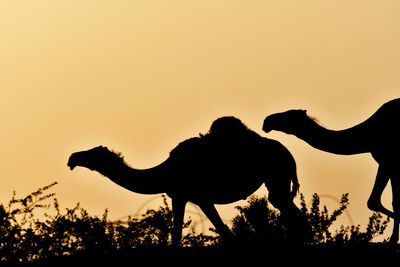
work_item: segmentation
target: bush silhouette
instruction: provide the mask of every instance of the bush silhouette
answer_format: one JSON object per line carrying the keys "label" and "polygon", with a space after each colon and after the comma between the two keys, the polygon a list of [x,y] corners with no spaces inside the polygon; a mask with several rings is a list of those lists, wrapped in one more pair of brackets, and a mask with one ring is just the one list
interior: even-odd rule
{"label": "bush silhouette", "polygon": [[[163,206],[160,206],[157,210],[149,209],[139,218],[129,218],[126,224],[128,225],[117,224],[114,229],[117,249],[124,250],[130,250],[131,248],[168,247],[172,245],[171,234],[172,236],[173,218],[172,209],[168,204],[164,195],[162,195],[163,199]],[[216,238],[213,236],[206,235],[202,233],[198,234],[193,231],[183,236],[182,243],[183,247],[200,247],[213,245]],[[191,224],[191,220],[184,222],[183,229],[188,229]]]}
{"label": "bush silhouette", "polygon": [[[340,206],[330,214],[325,205],[321,210],[320,203],[320,197],[315,193],[312,197],[310,205],[308,208],[303,194],[300,195],[301,199],[301,211],[305,214],[310,227],[310,231],[306,236],[306,240],[304,240],[304,245],[310,245],[333,244],[337,245],[364,244],[372,241],[374,237],[383,234],[388,225],[389,219],[383,220],[381,215],[376,212],[372,213],[365,231],[361,231],[360,225],[354,226],[342,226],[332,234],[330,227],[345,210],[349,204],[348,194],[341,195]],[[239,242],[247,246],[252,245],[276,246],[278,244],[285,244],[286,240],[286,229],[280,217],[279,211],[270,207],[269,203],[266,197],[259,197],[253,196],[249,198],[247,205],[236,207],[240,214],[233,219],[232,230]]]}
{"label": "bush silhouette", "polygon": [[[92,216],[78,203],[74,208],[67,208],[63,214],[60,210],[56,197],[51,204],[47,203],[55,194],[45,194],[45,192],[57,183],[43,187],[23,198],[19,199],[15,197],[15,193],[7,206],[0,204],[0,261],[5,262],[26,262],[41,259],[70,256],[91,255],[111,255],[131,250],[132,248],[167,247],[171,245],[172,211],[167,202],[165,195],[163,205],[157,210],[149,209],[139,218],[130,218],[124,223],[113,223],[108,220],[106,209],[102,217]],[[182,246],[196,247],[212,245],[216,237],[203,234],[197,234],[192,231],[185,235],[182,241]],[[189,228],[191,220],[184,223],[184,229]]]}
{"label": "bush silhouette", "polygon": [[[30,261],[69,257],[86,258],[91,255],[106,257],[130,253],[133,248],[165,248],[171,246],[172,210],[163,195],[163,204],[157,209],[150,209],[138,218],[129,218],[125,223],[109,221],[106,209],[101,217],[89,215],[87,211],[78,204],[72,208],[68,208],[61,212],[57,199],[53,197],[55,193],[46,193],[57,183],[53,183],[37,190],[24,198],[16,198],[15,191],[8,205],[0,205],[0,262],[30,262]],[[349,204],[348,194],[343,194],[339,207],[330,214],[325,206],[321,208],[318,194],[313,194],[309,208],[301,194],[301,208],[310,224],[310,232],[303,244],[307,246],[317,246],[331,244],[338,246],[368,244],[376,236],[382,234],[388,225],[389,219],[383,220],[381,215],[373,212],[365,231],[361,231],[359,226],[342,226],[332,234],[329,229],[332,224],[343,212]],[[286,239],[286,229],[281,219],[279,211],[271,207],[266,197],[251,196],[246,205],[236,207],[239,213],[232,221],[232,231],[234,235],[234,240],[232,245],[240,247],[285,245]],[[220,247],[225,245],[217,233],[211,234],[197,233],[190,229],[191,220],[185,221],[183,227],[187,233],[183,237],[181,245],[185,247]]]}
{"label": "bush silhouette", "polygon": [[312,197],[310,210],[308,209],[303,195],[301,195],[301,211],[306,214],[308,220],[311,226],[311,233],[308,235],[309,239],[305,241],[307,244],[311,244],[334,243],[343,245],[346,244],[355,244],[371,242],[373,238],[384,233],[390,219],[382,220],[382,215],[377,212],[373,212],[369,219],[369,222],[365,231],[366,232],[361,232],[360,225],[354,226],[341,226],[339,231],[335,231],[334,235],[330,232],[329,228],[344,211],[348,207],[349,203],[348,193],[342,195],[340,202],[340,206],[329,215],[329,213],[325,205],[321,211],[320,204],[320,197],[315,193]]}
{"label": "bush silhouette", "polygon": [[286,238],[286,230],[280,216],[279,212],[271,207],[266,197],[261,197],[251,196],[248,200],[247,205],[243,206],[237,206],[236,208],[240,214],[233,218],[232,223],[232,231],[239,244],[248,246],[257,245],[255,246],[263,245],[265,246],[279,244],[285,242]]}

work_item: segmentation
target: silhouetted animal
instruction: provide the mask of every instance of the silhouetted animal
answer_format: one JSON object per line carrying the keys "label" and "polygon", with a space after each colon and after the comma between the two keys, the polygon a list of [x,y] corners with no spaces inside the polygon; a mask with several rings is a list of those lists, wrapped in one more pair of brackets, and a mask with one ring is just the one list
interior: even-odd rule
{"label": "silhouetted animal", "polygon": [[[263,126],[263,130],[268,133],[272,130],[281,131],[288,134],[292,134],[303,140],[315,148],[328,152],[337,154],[348,155],[362,153],[370,153],[379,165],[378,171],[373,189],[368,201],[368,208],[374,211],[380,212],[395,219],[393,232],[389,242],[397,244],[399,236],[400,204],[400,161],[399,157],[400,149],[400,99],[395,99],[384,104],[369,118],[365,121],[351,128],[339,131],[329,130],[321,126],[312,118],[307,115],[305,110],[291,110],[281,113],[273,114],[265,118]],[[389,177],[391,181],[393,200],[393,212],[386,209],[381,203],[381,195],[388,182]]]}
{"label": "silhouetted animal", "polygon": [[142,170],[134,169],[126,164],[120,154],[109,151],[106,147],[101,146],[85,151],[73,153],[70,157],[67,165],[72,169],[78,165],[99,172],[121,186],[136,193],[151,194],[166,193],[172,200],[172,206],[174,218],[174,225],[172,233],[172,243],[176,246],[180,243],[185,206],[188,201],[197,204],[213,224],[222,237],[228,240],[232,238],[230,230],[222,221],[213,204],[223,204],[230,203],[246,198],[254,192],[264,183],[269,191],[269,200],[282,214],[287,220],[289,228],[296,232],[298,227],[296,220],[302,215],[299,209],[294,205],[293,200],[299,188],[295,160],[287,149],[277,141],[262,137],[249,129],[238,119],[234,117],[223,117],[214,121],[208,133],[184,141],[171,151],[169,158],[156,167]]}

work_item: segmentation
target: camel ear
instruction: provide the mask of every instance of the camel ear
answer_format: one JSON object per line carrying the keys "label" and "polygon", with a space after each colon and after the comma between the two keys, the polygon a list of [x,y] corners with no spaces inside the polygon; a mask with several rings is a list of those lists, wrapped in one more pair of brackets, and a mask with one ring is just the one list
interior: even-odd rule
{"label": "camel ear", "polygon": [[307,110],[302,110],[302,111],[305,115],[307,112]]}

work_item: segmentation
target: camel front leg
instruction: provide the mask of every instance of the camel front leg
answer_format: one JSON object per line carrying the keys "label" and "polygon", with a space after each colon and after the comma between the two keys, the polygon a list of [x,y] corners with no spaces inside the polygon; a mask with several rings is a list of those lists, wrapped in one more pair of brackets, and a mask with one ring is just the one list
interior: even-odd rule
{"label": "camel front leg", "polygon": [[187,202],[188,201],[176,198],[172,198],[173,219],[172,240],[172,246],[177,247],[179,246],[182,238],[182,228],[184,216],[185,209]]}
{"label": "camel front leg", "polygon": [[199,205],[201,209],[204,213],[209,219],[223,239],[227,240],[231,240],[233,238],[232,233],[229,229],[223,222],[218,213],[214,205],[210,203],[207,203]]}
{"label": "camel front leg", "polygon": [[388,210],[384,207],[383,206],[381,202],[381,196],[389,180],[389,176],[382,165],[379,165],[378,171],[374,185],[370,196],[368,200],[367,205],[370,210],[382,213],[390,217],[395,218],[395,216],[393,212]]}

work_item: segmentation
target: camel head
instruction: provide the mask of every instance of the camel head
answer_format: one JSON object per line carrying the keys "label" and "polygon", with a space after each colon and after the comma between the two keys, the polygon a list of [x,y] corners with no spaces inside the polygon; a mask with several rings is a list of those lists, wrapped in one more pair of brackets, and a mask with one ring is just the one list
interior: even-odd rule
{"label": "camel head", "polygon": [[113,163],[119,163],[123,162],[123,159],[119,153],[111,152],[107,147],[99,146],[89,150],[77,152],[72,154],[69,159],[67,165],[72,170],[78,166],[87,168],[91,170],[98,170],[99,167],[108,166]]}
{"label": "camel head", "polygon": [[307,115],[307,110],[290,110],[285,112],[272,114],[266,117],[264,121],[262,129],[267,133],[273,130],[280,131],[284,132],[288,134],[293,134],[293,132],[300,129],[304,126],[304,122],[311,119]]}

